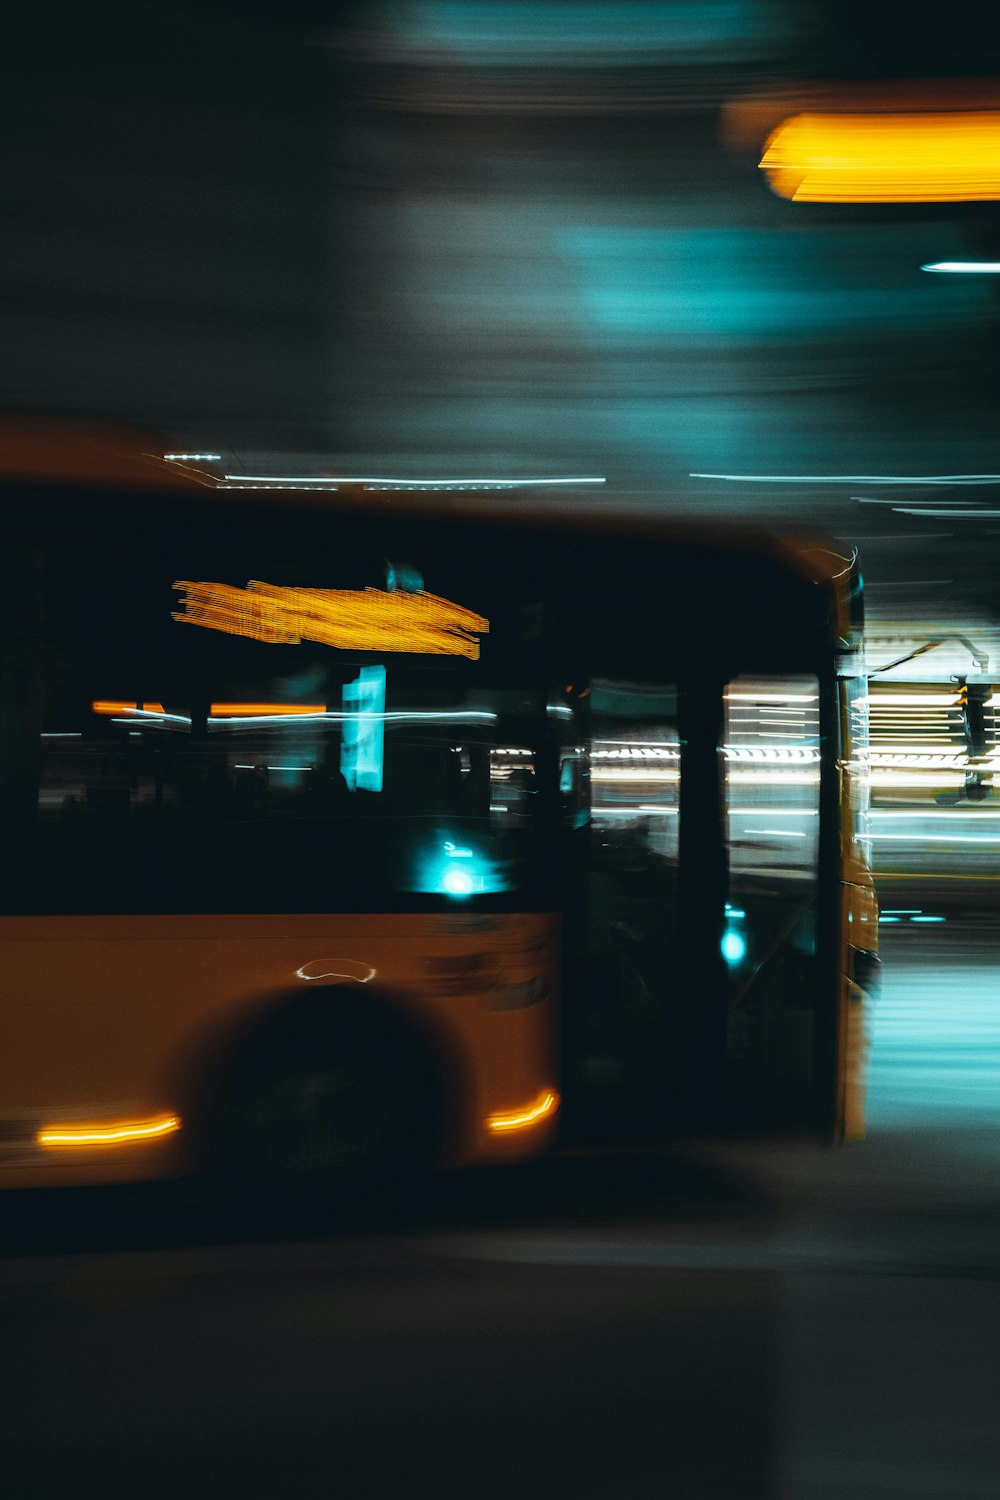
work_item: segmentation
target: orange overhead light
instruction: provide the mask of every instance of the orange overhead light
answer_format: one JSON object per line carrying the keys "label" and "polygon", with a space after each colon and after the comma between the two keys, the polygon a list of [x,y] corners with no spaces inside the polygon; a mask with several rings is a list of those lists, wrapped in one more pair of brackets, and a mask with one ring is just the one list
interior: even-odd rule
{"label": "orange overhead light", "polygon": [[1000,199],[1000,110],[953,112],[873,113],[800,113],[785,119],[769,137],[760,165],[777,195],[796,201],[860,203],[979,201]]}
{"label": "orange overhead light", "polygon": [[163,715],[165,711],[161,703],[152,701],[139,702],[135,701],[109,700],[93,700],[91,706],[92,710],[95,714],[110,716],[131,713],[140,714],[144,712]]}
{"label": "orange overhead light", "polygon": [[298,705],[289,705],[261,702],[215,702],[210,705],[210,713],[212,717],[244,717],[310,715],[325,714],[326,704]]}

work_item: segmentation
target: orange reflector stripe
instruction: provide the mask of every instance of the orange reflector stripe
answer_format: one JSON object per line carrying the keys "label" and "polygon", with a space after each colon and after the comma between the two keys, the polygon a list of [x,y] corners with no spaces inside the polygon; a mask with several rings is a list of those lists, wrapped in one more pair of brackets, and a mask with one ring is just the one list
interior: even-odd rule
{"label": "orange reflector stripe", "polygon": [[796,201],[831,202],[924,202],[1000,200],[1000,111],[958,112],[836,114],[802,113],[785,120],[770,136],[760,165],[777,195]]}
{"label": "orange reflector stripe", "polygon": [[554,1113],[559,1106],[559,1095],[551,1090],[547,1090],[533,1103],[515,1111],[490,1114],[486,1121],[487,1129],[496,1132],[512,1131],[529,1127]]}
{"label": "orange reflector stripe", "polygon": [[113,1145],[163,1136],[179,1130],[181,1123],[179,1117],[170,1115],[157,1117],[149,1120],[105,1123],[83,1123],[78,1125],[45,1127],[36,1134],[37,1145],[47,1147],[64,1147],[106,1145]]}

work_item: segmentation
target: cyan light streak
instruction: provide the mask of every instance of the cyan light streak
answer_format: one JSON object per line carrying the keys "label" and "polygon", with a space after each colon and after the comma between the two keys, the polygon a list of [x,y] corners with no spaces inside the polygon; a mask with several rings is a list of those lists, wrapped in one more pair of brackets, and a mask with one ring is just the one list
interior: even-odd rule
{"label": "cyan light streak", "polygon": [[571,6],[527,0],[418,0],[397,10],[391,45],[405,53],[428,54],[440,62],[442,53],[472,66],[577,64],[592,68],[660,64],[689,64],[711,60],[714,64],[761,54],[789,32],[788,11],[765,0],[616,0],[575,0]]}
{"label": "cyan light streak", "polygon": [[[987,292],[970,282],[949,287],[947,296],[929,297],[909,272],[873,278],[870,256],[853,234],[826,229],[788,234],[783,231],[676,228],[636,229],[573,228],[558,237],[559,249],[576,268],[580,293],[595,340],[624,337],[642,345],[666,341],[666,346],[714,339],[729,345],[745,341],[782,343],[821,336],[827,341],[873,330],[900,330],[942,321],[963,326],[986,311]],[[893,242],[900,265],[904,265],[914,246],[907,234],[896,233]],[[831,251],[831,234],[838,243]]]}
{"label": "cyan light streak", "polygon": [[915,1126],[980,1125],[994,1129],[1000,1125],[1000,1024],[995,965],[986,958],[981,964],[962,960],[960,935],[949,922],[948,952],[932,926],[912,928],[907,923],[886,932],[882,994],[871,1015],[872,1043],[868,1105],[869,1129],[907,1124]]}

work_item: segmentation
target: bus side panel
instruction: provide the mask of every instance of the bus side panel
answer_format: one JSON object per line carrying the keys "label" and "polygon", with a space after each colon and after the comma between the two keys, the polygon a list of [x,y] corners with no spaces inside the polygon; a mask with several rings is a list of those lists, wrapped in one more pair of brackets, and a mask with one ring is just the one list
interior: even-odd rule
{"label": "bus side panel", "polygon": [[838,1048],[837,1069],[838,1087],[837,1136],[846,1141],[859,1140],[866,1134],[865,1111],[870,1044],[871,1009],[877,998],[878,982],[878,913],[875,895],[871,885],[845,884],[843,886],[838,1011]]}
{"label": "bus side panel", "polygon": [[[390,995],[459,1073],[458,1106],[444,1153],[449,1164],[518,1158],[539,1151],[552,1136],[553,1117],[495,1131],[487,1123],[491,1115],[515,1117],[550,1089],[557,1099],[555,1028],[555,922],[547,915],[474,916],[446,915],[0,918],[0,942],[4,955],[0,1018],[5,1044],[0,1055],[0,1185],[38,1186],[137,1180],[183,1173],[201,1164],[203,1143],[184,1129],[187,1106],[221,1035],[235,1040],[274,1006],[306,995],[317,1004],[335,1006],[345,993]],[[160,1137],[42,1146],[39,1132],[113,1131],[116,1124],[175,1118],[182,1127]]]}

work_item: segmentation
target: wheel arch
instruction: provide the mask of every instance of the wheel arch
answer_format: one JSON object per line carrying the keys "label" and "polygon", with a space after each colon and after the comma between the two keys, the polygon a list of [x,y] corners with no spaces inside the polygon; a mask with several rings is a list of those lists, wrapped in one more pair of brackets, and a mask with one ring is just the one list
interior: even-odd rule
{"label": "wheel arch", "polygon": [[349,982],[310,985],[309,991],[285,990],[266,996],[251,1010],[219,1022],[197,1047],[197,1062],[192,1066],[190,1053],[171,1070],[182,1080],[178,1091],[191,1144],[192,1166],[210,1167],[219,1159],[225,1113],[243,1079],[258,1069],[265,1070],[314,1036],[318,1044],[342,1034],[364,1039],[367,1045],[385,1049],[394,1066],[403,1067],[411,1083],[421,1090],[428,1108],[429,1152],[434,1165],[444,1161],[464,1104],[463,1072],[457,1040],[440,1025],[417,1013],[406,993],[392,987]]}

